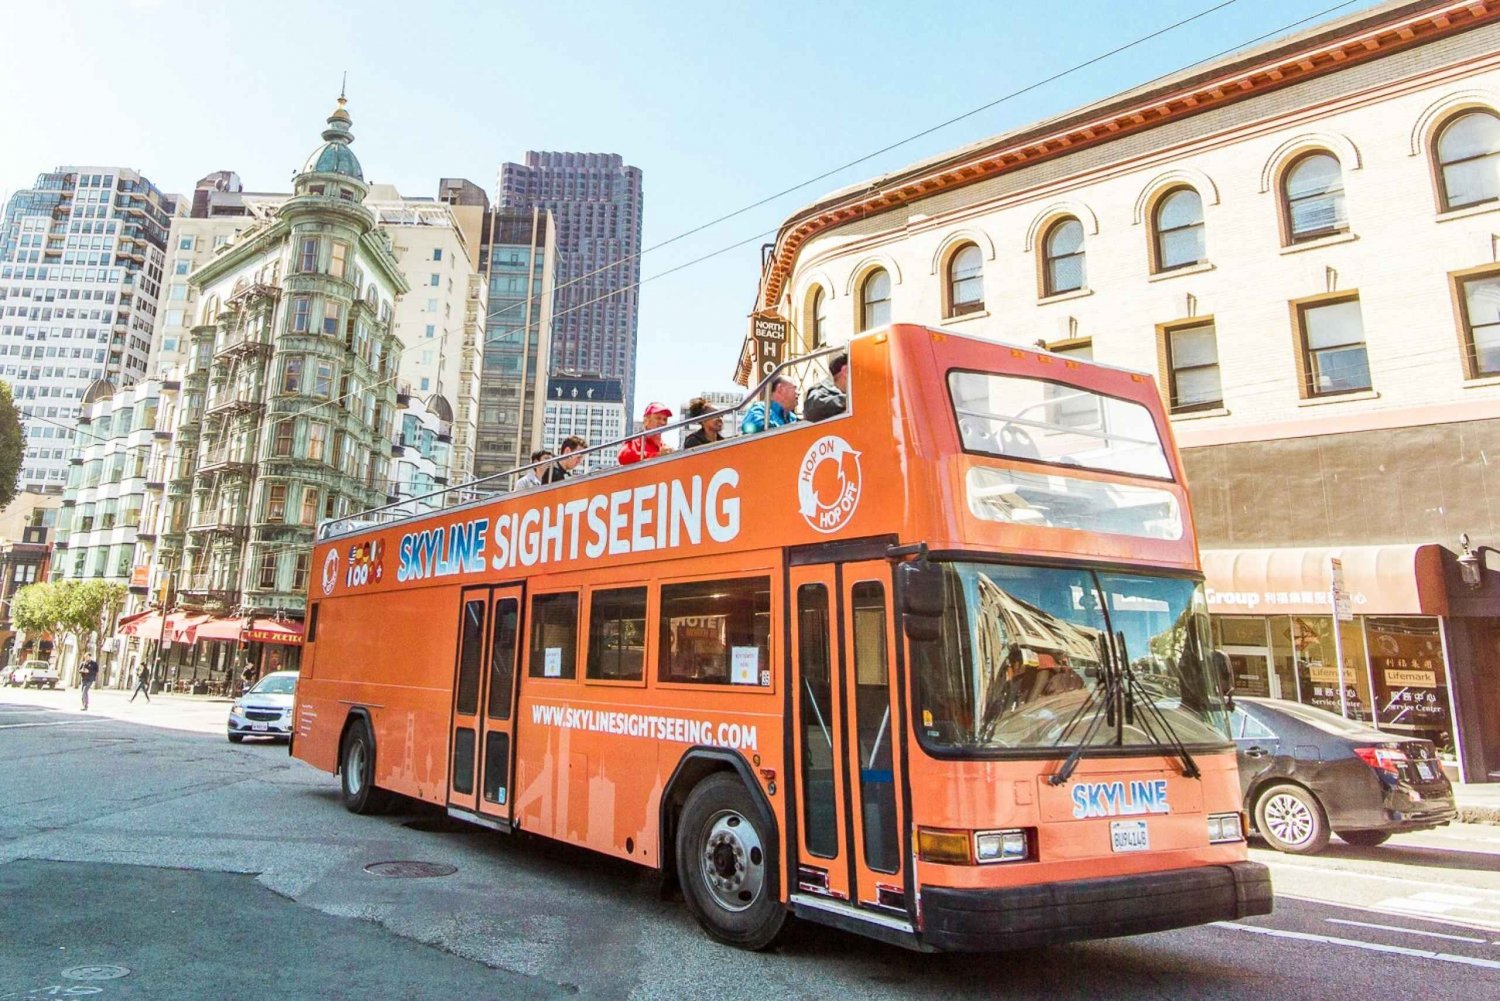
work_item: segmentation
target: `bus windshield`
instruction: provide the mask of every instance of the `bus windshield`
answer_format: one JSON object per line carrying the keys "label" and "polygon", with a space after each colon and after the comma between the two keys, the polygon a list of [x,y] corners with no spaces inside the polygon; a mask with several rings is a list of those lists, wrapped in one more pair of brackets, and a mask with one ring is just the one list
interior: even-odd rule
{"label": "bus windshield", "polygon": [[[1205,653],[1210,647],[1209,619],[1202,584],[1192,580],[1070,568],[1049,568],[972,563],[944,563],[946,600],[938,639],[912,641],[917,698],[916,730],[923,745],[940,752],[1070,748],[1086,741],[1091,746],[1160,746],[1169,740],[1167,726],[1182,744],[1225,744],[1229,726]],[[1092,717],[1105,712],[1111,657],[1121,680],[1118,710],[1090,732]]]}
{"label": "bus windshield", "polygon": [[1015,376],[967,371],[951,371],[947,379],[964,449],[969,452],[1162,479],[1172,477],[1166,454],[1149,409],[1140,403],[1107,396],[1079,387]]}

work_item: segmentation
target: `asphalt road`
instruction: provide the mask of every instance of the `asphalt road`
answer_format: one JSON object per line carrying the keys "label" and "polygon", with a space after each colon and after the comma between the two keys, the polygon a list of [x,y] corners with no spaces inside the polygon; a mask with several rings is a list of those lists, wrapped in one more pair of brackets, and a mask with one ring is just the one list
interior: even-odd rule
{"label": "asphalt road", "polygon": [[[1478,998],[1500,994],[1500,827],[1465,825],[1396,839],[1378,850],[1335,845],[1313,860],[1253,852],[1274,868],[1277,914],[1250,921],[1115,940],[987,956],[922,956],[818,927],[798,925],[772,953],[750,954],[719,946],[702,935],[678,902],[659,900],[653,878],[637,867],[534,839],[511,838],[448,822],[436,813],[357,818],[341,809],[335,779],[288,758],[281,743],[228,744],[222,733],[227,704],[165,697],[128,706],[116,692],[98,693],[88,714],[77,711],[77,692],[0,692],[0,999],[58,997],[111,999],[535,997],[664,998],[1158,998]],[[390,879],[364,869],[384,861],[422,861],[453,867],[452,875]]]}

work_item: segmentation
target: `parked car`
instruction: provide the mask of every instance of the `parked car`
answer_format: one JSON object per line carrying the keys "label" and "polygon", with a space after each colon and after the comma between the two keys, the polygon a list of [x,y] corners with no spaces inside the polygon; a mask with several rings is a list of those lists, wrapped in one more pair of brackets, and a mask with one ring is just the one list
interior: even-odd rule
{"label": "parked car", "polygon": [[1393,735],[1327,711],[1292,701],[1237,697],[1230,724],[1237,746],[1242,792],[1253,830],[1275,849],[1294,854],[1314,854],[1326,848],[1332,832],[1351,845],[1370,847],[1380,845],[1395,833],[1428,829],[1449,823],[1457,816],[1454,795],[1430,741]]}
{"label": "parked car", "polygon": [[292,721],[292,712],[298,675],[298,671],[277,671],[262,677],[254,686],[233,702],[228,720],[228,740],[238,744],[248,736],[263,736],[290,740]]}
{"label": "parked car", "polygon": [[10,671],[6,680],[8,685],[26,688],[30,687],[55,689],[60,681],[60,675],[46,660],[35,659],[26,661]]}

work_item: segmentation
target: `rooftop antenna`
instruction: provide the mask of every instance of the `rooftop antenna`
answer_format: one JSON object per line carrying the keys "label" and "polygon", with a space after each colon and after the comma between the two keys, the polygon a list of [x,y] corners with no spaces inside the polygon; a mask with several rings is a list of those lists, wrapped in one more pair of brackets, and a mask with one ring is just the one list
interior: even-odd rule
{"label": "rooftop antenna", "polygon": [[346,100],[347,69],[342,73],[341,84],[340,100]]}

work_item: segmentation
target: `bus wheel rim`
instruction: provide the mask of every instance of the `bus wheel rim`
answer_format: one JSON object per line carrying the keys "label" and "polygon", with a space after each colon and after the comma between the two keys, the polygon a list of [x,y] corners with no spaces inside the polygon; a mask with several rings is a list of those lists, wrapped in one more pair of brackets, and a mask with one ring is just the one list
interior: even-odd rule
{"label": "bus wheel rim", "polygon": [[1279,794],[1268,800],[1265,811],[1267,826],[1275,837],[1287,844],[1296,845],[1309,841],[1314,827],[1311,810],[1297,797],[1286,794]]}
{"label": "bus wheel rim", "polygon": [[351,742],[347,755],[345,770],[346,779],[350,793],[357,796],[363,785],[363,771],[365,764],[365,755],[363,741],[357,739]]}
{"label": "bus wheel rim", "polygon": [[741,912],[752,906],[759,898],[765,883],[765,854],[758,833],[750,822],[738,812],[727,810],[716,814],[711,821],[703,845],[701,864],[703,882],[718,905],[731,912]]}

